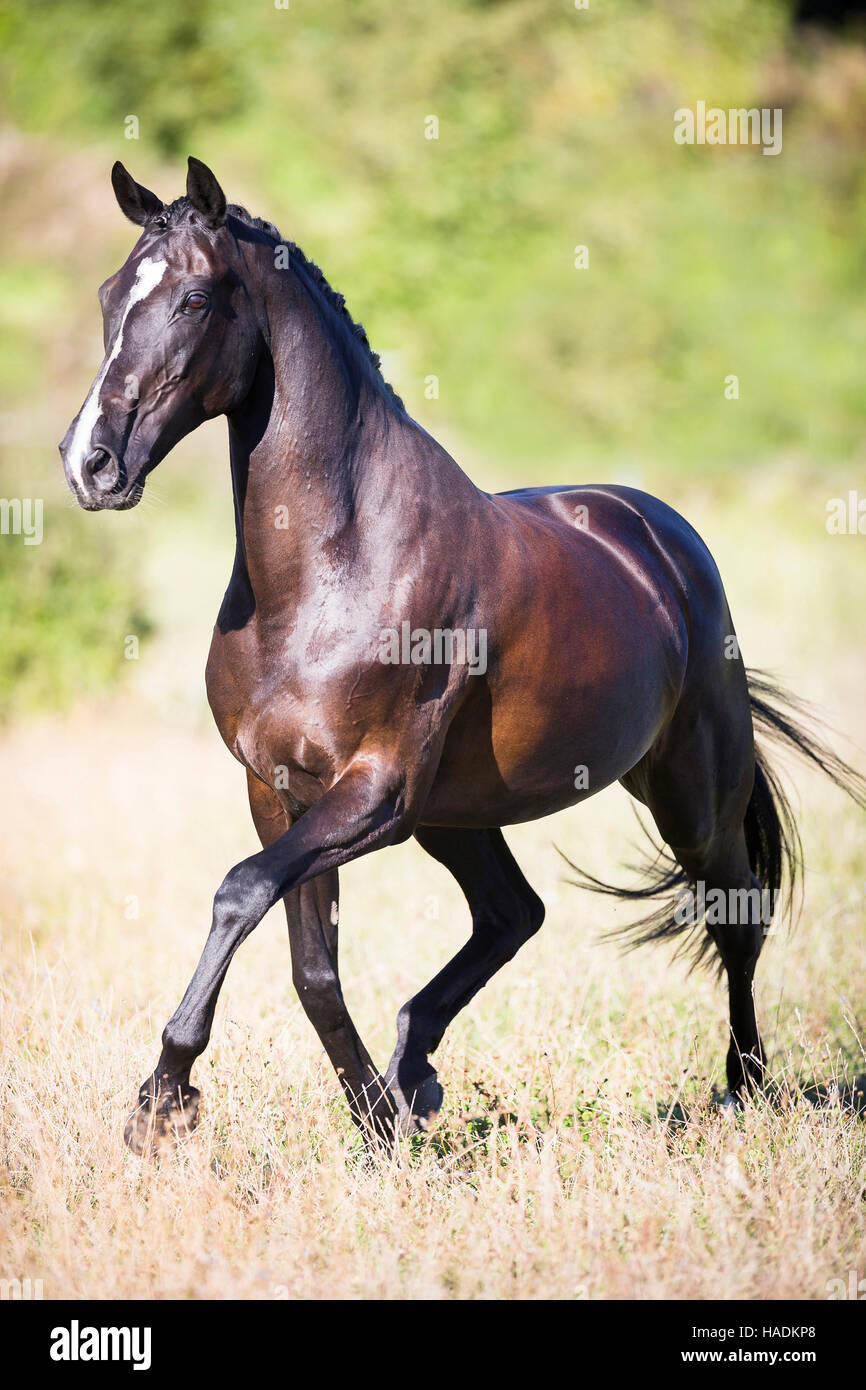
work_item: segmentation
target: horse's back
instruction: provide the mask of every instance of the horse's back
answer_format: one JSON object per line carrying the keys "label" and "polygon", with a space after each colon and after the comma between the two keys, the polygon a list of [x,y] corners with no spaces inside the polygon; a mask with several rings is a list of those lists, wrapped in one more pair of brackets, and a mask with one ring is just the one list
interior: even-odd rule
{"label": "horse's back", "polygon": [[592,534],[593,528],[606,534],[613,526],[628,529],[629,518],[639,526],[651,528],[678,550],[692,553],[695,563],[702,563],[717,573],[711,554],[699,534],[683,516],[667,503],[647,492],[627,485],[606,484],[555,484],[515,489],[492,494],[493,498],[529,508],[539,513],[546,513]]}
{"label": "horse's back", "polygon": [[636,566],[661,576],[677,595],[678,604],[689,625],[691,639],[715,641],[721,628],[730,631],[728,606],[720,574],[709,548],[694,527],[670,505],[651,494],[626,485],[610,484],[553,485],[509,490],[492,496],[512,507],[563,524],[574,536],[577,549],[585,556],[598,545],[606,548],[612,565]]}

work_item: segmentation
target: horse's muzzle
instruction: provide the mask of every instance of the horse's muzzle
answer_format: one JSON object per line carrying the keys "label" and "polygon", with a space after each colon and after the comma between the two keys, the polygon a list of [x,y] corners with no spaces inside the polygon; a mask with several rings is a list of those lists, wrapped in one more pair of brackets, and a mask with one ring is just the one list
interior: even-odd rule
{"label": "horse's muzzle", "polygon": [[120,510],[132,508],[140,499],[143,489],[139,483],[129,484],[125,471],[112,450],[104,445],[93,446],[83,461],[77,476],[72,473],[67,463],[66,439],[59,446],[68,482],[80,506],[86,510]]}

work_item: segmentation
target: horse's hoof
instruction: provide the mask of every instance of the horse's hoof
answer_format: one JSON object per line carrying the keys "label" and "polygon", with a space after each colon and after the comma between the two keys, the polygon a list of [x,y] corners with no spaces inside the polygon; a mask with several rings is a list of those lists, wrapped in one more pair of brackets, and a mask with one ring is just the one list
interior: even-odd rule
{"label": "horse's hoof", "polygon": [[426,1133],[431,1130],[441,1109],[444,1097],[444,1092],[435,1072],[431,1069],[429,1074],[416,1084],[408,1094],[399,1088],[391,1087],[398,1104],[398,1129],[400,1134],[404,1136],[420,1133]]}
{"label": "horse's hoof", "polygon": [[194,1087],[187,1085],[157,1091],[152,1081],[147,1081],[140,1089],[137,1106],[127,1121],[124,1132],[125,1143],[132,1152],[139,1156],[158,1151],[166,1146],[175,1144],[189,1136],[197,1123],[201,1093]]}
{"label": "horse's hoof", "polygon": [[432,1128],[441,1109],[444,1098],[444,1091],[435,1074],[419,1086],[412,1099],[412,1111],[418,1128],[425,1132]]}

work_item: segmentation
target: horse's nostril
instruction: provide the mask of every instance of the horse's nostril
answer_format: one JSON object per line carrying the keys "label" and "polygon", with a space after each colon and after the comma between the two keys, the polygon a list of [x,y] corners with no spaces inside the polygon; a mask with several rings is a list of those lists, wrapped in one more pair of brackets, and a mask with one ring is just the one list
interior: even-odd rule
{"label": "horse's nostril", "polygon": [[117,465],[112,455],[106,449],[96,448],[88,455],[84,463],[84,472],[86,479],[102,490],[108,490],[116,484],[118,475]]}

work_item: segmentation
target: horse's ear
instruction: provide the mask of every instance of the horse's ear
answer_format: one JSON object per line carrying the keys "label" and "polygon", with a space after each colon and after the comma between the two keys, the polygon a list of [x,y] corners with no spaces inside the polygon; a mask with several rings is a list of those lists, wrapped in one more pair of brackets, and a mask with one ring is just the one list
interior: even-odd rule
{"label": "horse's ear", "polygon": [[154,193],[136,182],[122,164],[118,160],[112,168],[111,179],[117,202],[127,218],[137,225],[144,225],[149,218],[164,210],[164,204]]}
{"label": "horse's ear", "polygon": [[216,228],[224,224],[226,213],[226,201],[225,196],[217,180],[211,170],[205,164],[190,155],[188,159],[187,194],[193,206],[202,216],[210,227]]}

